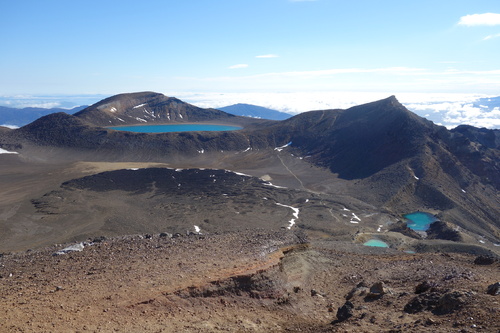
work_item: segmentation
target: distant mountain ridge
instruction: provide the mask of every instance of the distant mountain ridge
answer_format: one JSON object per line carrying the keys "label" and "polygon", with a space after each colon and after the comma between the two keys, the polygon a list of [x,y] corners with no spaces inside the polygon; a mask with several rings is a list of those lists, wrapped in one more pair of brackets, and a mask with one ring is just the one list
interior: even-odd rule
{"label": "distant mountain ridge", "polygon": [[216,108],[225,112],[236,115],[257,118],[275,120],[284,120],[293,116],[290,114],[267,108],[255,105],[239,103],[233,105],[222,107]]}
{"label": "distant mountain ridge", "polygon": [[30,123],[43,116],[54,113],[63,112],[70,114],[73,114],[86,108],[88,106],[81,106],[75,107],[71,109],[53,108],[41,108],[29,107],[18,109],[20,108],[13,108],[2,106],[0,106],[0,125],[10,125],[20,127]]}

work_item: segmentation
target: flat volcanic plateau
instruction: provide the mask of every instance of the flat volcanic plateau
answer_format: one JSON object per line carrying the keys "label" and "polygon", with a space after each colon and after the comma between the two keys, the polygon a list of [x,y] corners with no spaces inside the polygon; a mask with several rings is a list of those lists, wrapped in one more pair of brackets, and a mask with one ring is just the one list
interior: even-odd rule
{"label": "flat volcanic plateau", "polygon": [[[280,332],[291,331],[314,332],[451,332],[499,332],[500,202],[500,131],[461,126],[449,131],[411,113],[393,97],[344,110],[309,111],[282,121],[245,118],[213,109],[202,109],[161,94],[144,92],[112,96],[73,115],[61,113],[48,115],[16,130],[0,127],[0,332]],[[204,123],[240,126],[241,130],[226,132],[135,133],[112,130],[109,126],[148,124]],[[434,214],[439,219],[425,233],[409,229],[403,215],[418,211]],[[363,246],[369,240],[384,241],[389,248]]]}

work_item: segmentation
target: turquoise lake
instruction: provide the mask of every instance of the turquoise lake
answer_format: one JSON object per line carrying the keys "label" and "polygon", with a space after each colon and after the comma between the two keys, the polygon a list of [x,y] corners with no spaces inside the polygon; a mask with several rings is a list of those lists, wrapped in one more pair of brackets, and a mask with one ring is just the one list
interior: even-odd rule
{"label": "turquoise lake", "polygon": [[388,248],[389,246],[388,244],[380,240],[375,239],[371,239],[363,244],[363,245],[368,246],[377,247],[381,247]]}
{"label": "turquoise lake", "polygon": [[236,126],[223,125],[201,124],[167,124],[165,125],[147,125],[125,126],[120,126],[108,127],[108,128],[120,131],[124,131],[142,133],[154,133],[177,132],[205,131],[228,131],[239,130],[243,128]]}
{"label": "turquoise lake", "polygon": [[416,231],[425,231],[429,228],[430,224],[439,220],[433,215],[428,213],[422,212],[416,212],[408,214],[402,216],[410,221],[407,225],[410,228]]}

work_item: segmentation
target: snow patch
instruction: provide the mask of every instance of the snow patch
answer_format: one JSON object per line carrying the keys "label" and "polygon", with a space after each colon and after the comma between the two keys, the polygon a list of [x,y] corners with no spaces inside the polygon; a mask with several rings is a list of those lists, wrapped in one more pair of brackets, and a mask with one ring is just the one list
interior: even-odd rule
{"label": "snow patch", "polygon": [[0,154],[18,154],[18,152],[13,152],[5,150],[1,148],[0,149]]}
{"label": "snow patch", "polygon": [[198,153],[203,154],[205,152],[204,149],[200,149],[202,150],[198,150]]}
{"label": "snow patch", "polygon": [[83,251],[84,247],[83,243],[79,243],[67,247],[54,253],[55,256],[60,255],[66,254],[72,252],[79,252]]}
{"label": "snow patch", "polygon": [[262,184],[264,185],[273,187],[278,188],[286,189],[286,187],[275,185],[269,182],[267,183]]}
{"label": "snow patch", "polygon": [[249,147],[242,152],[246,152],[252,150],[252,149],[253,148]]}
{"label": "snow patch", "polygon": [[146,103],[142,104],[141,104],[133,107],[133,109],[141,108],[142,107],[148,104]]}
{"label": "snow patch", "polygon": [[381,230],[383,226],[384,225],[379,225],[378,230],[377,228],[377,232],[381,232]]}
{"label": "snow patch", "polygon": [[291,145],[292,143],[291,141],[286,144],[280,147],[277,147],[273,149],[277,151],[280,152],[285,148]]}
{"label": "snow patch", "polygon": [[111,107],[110,111],[114,113],[118,111],[117,110],[115,107]]}
{"label": "snow patch", "polygon": [[464,193],[465,193],[467,192],[463,189],[460,190]]}
{"label": "snow patch", "polygon": [[182,114],[179,114],[179,116],[182,120],[183,118]]}
{"label": "snow patch", "polygon": [[361,221],[361,219],[354,213],[352,213],[352,217],[353,215],[352,219],[355,219],[359,221],[360,223]]}
{"label": "snow patch", "polygon": [[124,120],[118,117],[115,118],[119,120],[121,120],[119,121],[126,122]]}
{"label": "snow patch", "polygon": [[276,203],[276,205],[292,209],[293,210],[293,214],[294,218],[289,221],[289,226],[286,228],[290,230],[295,223],[295,222],[299,217],[299,209],[291,206],[285,205],[280,203]]}
{"label": "snow patch", "polygon": [[128,168],[127,170],[135,171],[139,170],[139,168]]}
{"label": "snow patch", "polygon": [[200,233],[201,230],[199,226],[195,225],[194,224],[194,228],[196,233]]}
{"label": "snow patch", "polygon": [[418,179],[420,178],[415,175],[412,176],[417,180],[420,180]]}
{"label": "snow patch", "polygon": [[136,117],[135,119],[142,122],[147,122],[147,120],[140,118]]}
{"label": "snow patch", "polygon": [[346,211],[351,211],[345,207],[343,207],[343,210]]}

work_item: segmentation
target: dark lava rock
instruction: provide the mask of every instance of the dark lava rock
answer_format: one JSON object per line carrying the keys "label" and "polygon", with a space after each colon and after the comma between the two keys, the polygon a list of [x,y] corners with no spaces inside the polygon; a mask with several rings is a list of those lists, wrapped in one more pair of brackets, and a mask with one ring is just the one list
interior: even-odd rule
{"label": "dark lava rock", "polygon": [[490,265],[496,262],[498,260],[492,256],[480,255],[479,256],[478,255],[474,261],[474,264],[479,265]]}
{"label": "dark lava rock", "polygon": [[97,243],[99,243],[105,241],[107,238],[104,236],[99,236],[101,237],[97,237],[92,240],[92,242]]}
{"label": "dark lava rock", "polygon": [[445,222],[441,221],[437,221],[430,224],[429,228],[427,231],[427,239],[438,239],[455,241],[459,242],[464,240],[463,239],[459,231],[455,230],[452,226]]}
{"label": "dark lava rock", "polygon": [[460,291],[453,291],[442,294],[441,292],[433,292],[420,294],[405,305],[404,311],[408,313],[413,314],[423,311],[431,311],[435,314],[446,314],[451,313],[461,308],[466,303],[468,295]]}
{"label": "dark lava rock", "polygon": [[336,315],[339,322],[345,321],[346,320],[353,316],[353,312],[354,306],[350,301],[346,301],[344,305],[338,309],[337,314],[338,315]]}
{"label": "dark lava rock", "polygon": [[416,286],[415,289],[415,294],[420,294],[425,292],[436,286],[436,284],[428,281],[424,281]]}
{"label": "dark lava rock", "polygon": [[500,294],[500,282],[498,282],[488,286],[487,293],[491,295],[496,296]]}
{"label": "dark lava rock", "polygon": [[406,236],[417,239],[421,239],[421,236],[414,230],[408,227],[406,222],[400,221],[397,222],[389,227],[389,231],[396,232],[398,232]]}
{"label": "dark lava rock", "polygon": [[439,299],[442,296],[437,292],[433,292],[429,293],[421,294],[412,299],[405,305],[404,310],[406,313],[413,314],[426,310],[430,311],[434,309],[438,303]]}
{"label": "dark lava rock", "polygon": [[346,296],[346,300],[350,300],[351,299],[355,296],[363,296],[367,294],[369,290],[367,285],[366,285],[364,281],[362,281],[355,286]]}
{"label": "dark lava rock", "polygon": [[440,314],[444,314],[451,313],[461,308],[466,302],[467,295],[465,293],[458,291],[452,291],[454,292],[449,292],[445,294],[440,298],[436,307],[433,313]]}

